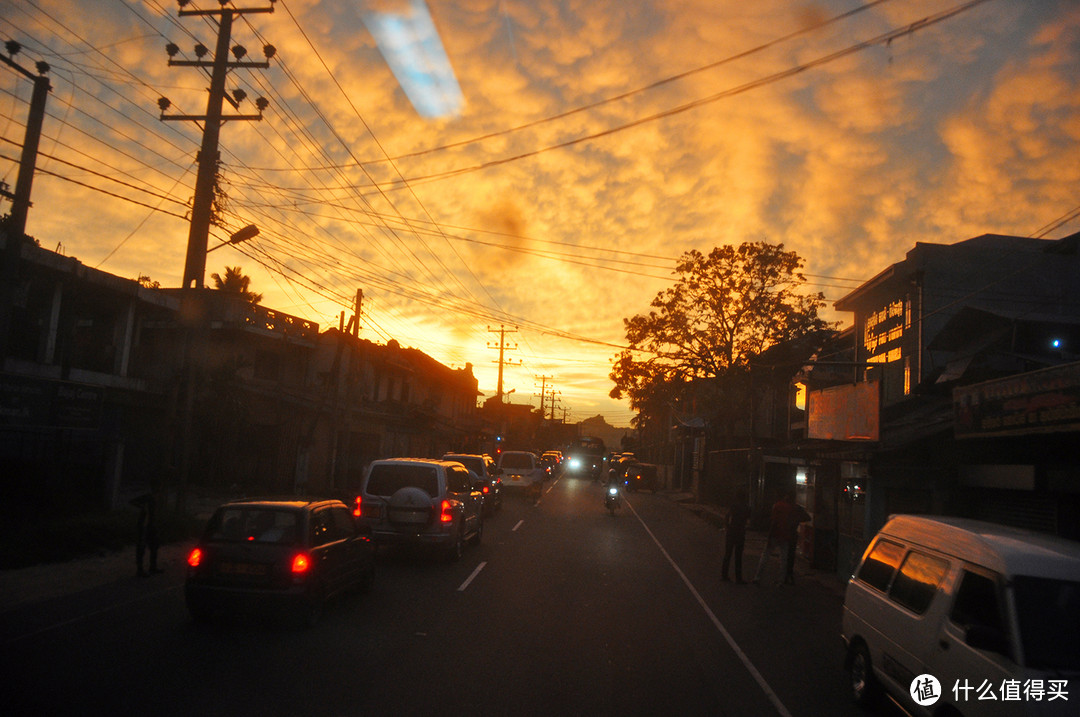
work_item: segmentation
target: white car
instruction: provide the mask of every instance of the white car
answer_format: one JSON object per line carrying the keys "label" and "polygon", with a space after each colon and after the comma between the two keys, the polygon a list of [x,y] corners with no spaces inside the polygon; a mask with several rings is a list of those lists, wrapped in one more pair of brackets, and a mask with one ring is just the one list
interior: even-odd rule
{"label": "white car", "polygon": [[502,473],[503,488],[529,488],[534,483],[542,483],[544,476],[544,469],[536,455],[530,452],[522,451],[505,451],[499,455],[497,464]]}

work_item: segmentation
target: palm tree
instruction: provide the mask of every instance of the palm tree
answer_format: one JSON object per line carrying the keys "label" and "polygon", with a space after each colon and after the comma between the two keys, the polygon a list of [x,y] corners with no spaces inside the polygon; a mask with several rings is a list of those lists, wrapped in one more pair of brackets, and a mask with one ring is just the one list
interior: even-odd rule
{"label": "palm tree", "polygon": [[249,291],[250,278],[242,273],[241,267],[226,267],[224,276],[214,273],[210,276],[215,284],[216,289],[241,295],[246,300],[252,304],[259,304],[263,295]]}

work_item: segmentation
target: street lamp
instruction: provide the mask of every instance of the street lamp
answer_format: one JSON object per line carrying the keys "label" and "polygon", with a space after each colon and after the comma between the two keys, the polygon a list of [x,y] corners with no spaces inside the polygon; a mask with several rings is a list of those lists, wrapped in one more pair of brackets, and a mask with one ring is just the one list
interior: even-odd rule
{"label": "street lamp", "polygon": [[214,247],[207,249],[207,253],[226,246],[239,244],[260,235],[260,231],[257,226],[253,224],[249,224],[231,235],[228,240]]}

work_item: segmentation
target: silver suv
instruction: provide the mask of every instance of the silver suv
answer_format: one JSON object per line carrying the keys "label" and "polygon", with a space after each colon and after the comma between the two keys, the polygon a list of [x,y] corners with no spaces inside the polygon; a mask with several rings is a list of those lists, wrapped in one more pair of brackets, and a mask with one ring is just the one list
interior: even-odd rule
{"label": "silver suv", "polygon": [[470,472],[459,462],[409,458],[396,458],[373,461],[366,470],[354,512],[362,526],[369,528],[378,544],[428,546],[444,551],[451,560],[461,559],[466,541],[479,545],[483,531],[483,494],[473,486]]}

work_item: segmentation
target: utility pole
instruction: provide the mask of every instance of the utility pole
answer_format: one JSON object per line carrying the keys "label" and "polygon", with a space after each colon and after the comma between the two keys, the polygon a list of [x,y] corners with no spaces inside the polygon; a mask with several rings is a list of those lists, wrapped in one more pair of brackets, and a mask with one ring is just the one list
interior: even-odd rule
{"label": "utility pole", "polygon": [[8,343],[15,292],[28,212],[31,203],[30,198],[47,97],[51,87],[47,75],[50,66],[42,60],[36,63],[37,75],[19,65],[12,58],[22,49],[18,42],[9,39],[4,45],[9,56],[0,55],[0,60],[33,81],[33,88],[15,190],[12,194],[4,187],[0,188],[0,194],[13,202],[6,233],[4,254],[0,259],[0,282],[2,286],[0,300],[0,364],[8,352]]}
{"label": "utility pole", "polygon": [[506,334],[516,332],[516,329],[507,329],[502,324],[498,329],[494,329],[489,326],[487,330],[490,332],[499,334],[499,341],[497,345],[493,345],[490,341],[487,348],[499,348],[498,369],[497,396],[500,404],[503,402],[503,369],[504,365],[520,365],[520,360],[516,362],[504,359],[504,352],[508,350],[517,350],[517,344],[507,345],[505,339]]}
{"label": "utility pole", "polygon": [[220,130],[223,123],[230,120],[261,120],[263,111],[268,105],[267,99],[260,97],[255,102],[259,114],[244,114],[224,115],[222,110],[223,102],[228,101],[236,110],[247,95],[240,88],[227,95],[225,85],[228,70],[238,68],[267,68],[276,51],[272,44],[263,47],[266,62],[242,61],[247,52],[240,44],[231,49],[236,61],[229,61],[232,23],[235,16],[246,14],[273,12],[273,5],[262,8],[227,8],[223,6],[217,10],[186,10],[187,0],[180,0],[179,16],[220,16],[217,43],[212,63],[202,59],[209,50],[200,43],[195,48],[196,60],[174,60],[180,48],[171,42],[165,47],[170,58],[167,65],[209,69],[211,82],[205,115],[165,115],[172,102],[163,97],[158,100],[162,120],[176,120],[204,122],[201,147],[197,156],[198,168],[191,215],[183,281],[183,288],[203,288],[209,230],[214,221],[213,212],[217,184]]}
{"label": "utility pole", "polygon": [[547,393],[546,390],[546,381],[554,376],[546,376],[542,375],[540,376],[534,376],[534,379],[541,380],[541,389],[539,396],[541,400],[540,403],[541,417],[542,419],[546,417],[546,410],[545,406]]}

